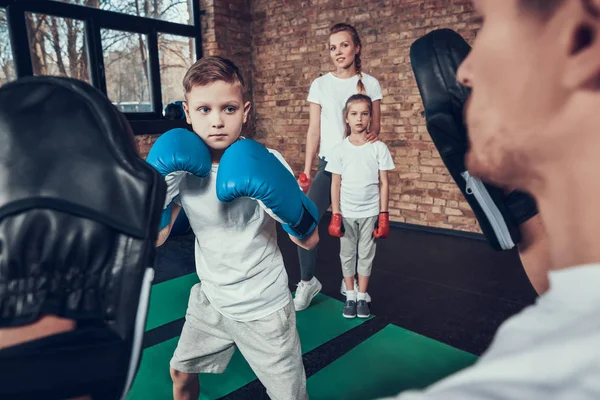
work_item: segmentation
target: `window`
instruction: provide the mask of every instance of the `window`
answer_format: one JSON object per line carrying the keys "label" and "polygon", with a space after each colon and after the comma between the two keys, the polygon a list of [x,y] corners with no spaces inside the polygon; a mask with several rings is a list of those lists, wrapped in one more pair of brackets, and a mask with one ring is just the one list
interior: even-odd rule
{"label": "window", "polygon": [[129,32],[103,29],[101,32],[104,66],[107,88],[107,97],[123,112],[129,113],[138,112],[154,112],[151,100],[148,55],[148,40],[147,35]]}
{"label": "window", "polygon": [[41,14],[26,13],[25,17],[29,41],[32,67],[34,75],[51,75],[75,78],[91,84],[87,47],[85,37],[85,28],[84,21]]}
{"label": "window", "polygon": [[75,78],[89,83],[106,95],[128,118],[135,132],[139,134],[161,133],[171,128],[187,126],[183,120],[171,120],[162,115],[166,104],[183,99],[182,83],[185,72],[202,54],[200,1],[193,0],[0,0],[0,83],[31,75],[55,75]]}
{"label": "window", "polygon": [[182,100],[184,95],[183,80],[185,74],[195,61],[195,48],[193,39],[184,37],[166,34],[160,34],[158,38],[159,54],[161,78],[162,96],[163,106],[175,101]]}
{"label": "window", "polygon": [[148,17],[181,24],[193,25],[192,12],[192,0],[129,0],[53,0],[67,3],[97,8],[104,10],[122,13],[137,16]]}
{"label": "window", "polygon": [[0,8],[0,86],[5,83],[16,79],[16,76],[9,36],[6,12],[5,8]]}

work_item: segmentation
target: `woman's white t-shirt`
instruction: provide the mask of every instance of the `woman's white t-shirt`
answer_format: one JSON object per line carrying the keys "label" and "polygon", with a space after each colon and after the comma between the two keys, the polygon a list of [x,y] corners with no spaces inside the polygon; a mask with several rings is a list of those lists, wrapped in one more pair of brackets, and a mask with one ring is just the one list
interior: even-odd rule
{"label": "woman's white t-shirt", "polygon": [[[359,93],[357,84],[360,76],[356,75],[351,78],[343,79],[334,76],[331,72],[316,79],[312,82],[307,101],[321,105],[320,132],[320,144],[319,157],[327,159],[332,149],[344,140],[344,126],[343,109],[348,98],[353,95]],[[373,102],[383,99],[381,87],[377,79],[367,73],[362,73],[362,81],[366,89],[366,93]]]}

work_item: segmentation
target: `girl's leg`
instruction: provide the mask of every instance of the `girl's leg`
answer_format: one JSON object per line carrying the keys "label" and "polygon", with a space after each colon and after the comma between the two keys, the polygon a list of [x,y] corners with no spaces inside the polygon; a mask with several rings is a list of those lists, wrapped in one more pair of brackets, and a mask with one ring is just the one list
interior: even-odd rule
{"label": "girl's leg", "polygon": [[362,293],[364,294],[364,298],[366,301],[366,294],[368,286],[370,275],[364,276],[366,275],[362,275],[359,271],[358,276],[359,294]]}
{"label": "girl's leg", "polygon": [[346,296],[346,301],[343,310],[343,316],[347,318],[352,318],[356,317],[356,305],[357,295],[354,286],[354,278],[356,271],[356,264],[357,260],[356,256],[357,252],[358,232],[358,227],[355,219],[342,217],[345,231],[344,236],[340,238],[340,257],[343,276],[347,287]]}
{"label": "girl's leg", "polygon": [[378,216],[358,219],[359,232],[358,249],[358,278],[359,292],[357,296],[357,314],[359,317],[366,318],[370,316],[370,312],[367,300],[367,290],[372,269],[372,264],[375,256],[376,248],[376,244],[375,239],[372,233]]}

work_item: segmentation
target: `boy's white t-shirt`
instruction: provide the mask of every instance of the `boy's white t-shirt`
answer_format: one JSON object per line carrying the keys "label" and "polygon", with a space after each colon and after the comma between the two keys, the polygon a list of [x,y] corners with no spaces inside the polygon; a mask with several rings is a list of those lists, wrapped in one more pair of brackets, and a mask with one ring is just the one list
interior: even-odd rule
{"label": "boy's white t-shirt", "polygon": [[550,289],[537,300],[536,304],[528,307],[503,323],[498,330],[489,348],[473,365],[438,382],[423,390],[406,391],[388,400],[482,400],[486,399],[501,400],[591,400],[600,399],[600,290],[600,263],[573,267],[549,272]]}
{"label": "boy's white t-shirt", "polygon": [[[325,158],[328,162],[330,151],[344,139],[344,135],[345,125],[343,115],[343,109],[349,97],[359,93],[357,84],[359,79],[358,74],[351,78],[343,79],[336,77],[330,72],[315,79],[311,84],[307,101],[321,105],[320,132],[320,142],[319,157]],[[381,87],[377,79],[367,73],[362,73],[362,81],[366,90],[366,94],[370,97],[373,102],[383,98]]]}
{"label": "boy's white t-shirt", "polygon": [[[174,201],[181,205],[187,216],[195,236],[195,258],[197,274],[202,283],[202,289],[211,303],[222,315],[237,321],[250,321],[265,317],[287,305],[291,298],[283,258],[277,243],[276,221],[260,206],[258,201],[248,198],[239,198],[227,203],[219,201],[216,195],[216,180],[218,165],[213,165],[210,174],[204,178],[197,177],[191,174],[185,174],[181,181],[179,195]],[[278,151],[269,149],[291,173],[291,168]]]}
{"label": "boy's white t-shirt", "polygon": [[366,218],[379,215],[380,210],[379,185],[379,170],[393,170],[395,166],[388,147],[381,141],[355,146],[348,137],[332,150],[325,170],[332,173],[341,175],[340,204],[340,211],[344,217],[353,218]]}

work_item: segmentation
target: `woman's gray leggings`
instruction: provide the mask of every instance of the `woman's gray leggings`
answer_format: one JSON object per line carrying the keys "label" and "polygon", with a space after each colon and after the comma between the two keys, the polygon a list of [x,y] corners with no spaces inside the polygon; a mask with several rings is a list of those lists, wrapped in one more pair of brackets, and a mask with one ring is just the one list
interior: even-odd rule
{"label": "woman's gray leggings", "polygon": [[[307,194],[308,197],[314,202],[318,209],[319,222],[331,204],[331,173],[324,171],[327,163],[324,159],[320,158],[318,170]],[[299,262],[301,271],[301,280],[308,281],[312,279],[315,271],[318,245],[309,251],[298,247]]]}

